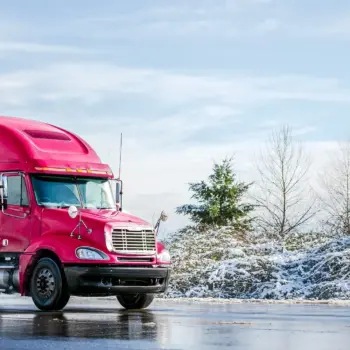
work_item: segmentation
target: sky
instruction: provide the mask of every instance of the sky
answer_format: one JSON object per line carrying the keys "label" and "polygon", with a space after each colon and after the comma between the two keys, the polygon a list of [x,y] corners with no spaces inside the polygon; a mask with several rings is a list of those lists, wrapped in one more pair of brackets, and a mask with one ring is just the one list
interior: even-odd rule
{"label": "sky", "polygon": [[98,152],[103,162],[109,163],[117,175],[119,154],[119,136],[123,132],[122,176],[125,188],[124,201],[127,210],[154,223],[163,208],[169,213],[169,219],[163,230],[175,230],[188,223],[186,218],[175,214],[176,207],[189,202],[188,183],[206,179],[215,161],[234,154],[237,173],[242,180],[255,180],[253,160],[257,151],[272,129],[286,123],[292,126],[295,133],[305,144],[315,161],[314,172],[323,161],[325,154],[339,141],[348,138],[350,133],[350,71],[348,67],[350,32],[350,3],[346,1],[256,0],[170,0],[97,1],[85,0],[44,2],[19,0],[14,3],[2,1],[0,8],[0,114],[46,121],[68,129],[84,137]]}

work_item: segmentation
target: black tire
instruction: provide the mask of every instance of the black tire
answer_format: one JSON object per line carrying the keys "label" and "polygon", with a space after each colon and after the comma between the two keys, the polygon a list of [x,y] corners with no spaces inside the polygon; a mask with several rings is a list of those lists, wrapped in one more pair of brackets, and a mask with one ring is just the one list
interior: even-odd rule
{"label": "black tire", "polygon": [[154,296],[153,294],[127,294],[123,295],[118,295],[117,298],[119,303],[126,309],[142,309],[146,308],[153,302]]}
{"label": "black tire", "polygon": [[55,261],[50,258],[42,258],[37,263],[32,274],[30,284],[30,288],[32,299],[37,308],[44,311],[55,311],[63,309],[69,301],[70,296],[64,274],[62,273],[60,268]]}

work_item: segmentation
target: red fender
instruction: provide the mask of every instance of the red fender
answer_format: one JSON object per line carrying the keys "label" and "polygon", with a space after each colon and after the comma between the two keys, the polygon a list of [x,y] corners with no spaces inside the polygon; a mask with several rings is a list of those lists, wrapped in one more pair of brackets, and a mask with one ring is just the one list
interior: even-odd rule
{"label": "red fender", "polygon": [[[38,253],[42,251],[47,251],[56,255],[62,264],[67,264],[100,263],[117,263],[116,257],[109,255],[107,251],[102,249],[102,247],[96,247],[96,243],[92,244],[85,239],[77,239],[76,237],[52,235],[47,235],[40,237],[32,243],[20,257],[20,267],[19,271],[20,291],[21,295],[27,295],[27,287],[26,287],[30,273],[30,269],[33,265],[38,257]],[[109,260],[80,260],[76,255],[76,249],[83,246],[96,248],[94,249],[99,249],[109,256]]]}

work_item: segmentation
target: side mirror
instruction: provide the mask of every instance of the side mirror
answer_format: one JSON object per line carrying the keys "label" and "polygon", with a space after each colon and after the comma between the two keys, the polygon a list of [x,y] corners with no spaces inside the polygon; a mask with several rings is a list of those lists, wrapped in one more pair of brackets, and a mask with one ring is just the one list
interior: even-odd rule
{"label": "side mirror", "polygon": [[163,221],[163,222],[167,221],[168,217],[169,216],[165,213],[164,209],[161,213],[159,218],[155,226],[155,230],[157,235],[159,230],[160,224],[160,222]]}
{"label": "side mirror", "polygon": [[7,208],[8,190],[7,176],[5,175],[1,175],[1,202],[0,204],[2,208],[2,210],[6,210]]}
{"label": "side mirror", "polygon": [[119,210],[122,211],[122,202],[123,188],[123,184],[122,180],[118,179],[113,179],[112,181],[111,179],[112,189],[115,190],[114,196],[115,198],[115,203],[119,206]]}
{"label": "side mirror", "polygon": [[116,187],[115,200],[117,204],[120,204],[121,198],[121,183],[117,181],[116,183]]}
{"label": "side mirror", "polygon": [[71,218],[73,219],[77,217],[78,213],[79,213],[77,207],[73,205],[68,208],[68,213],[70,217]]}
{"label": "side mirror", "polygon": [[168,215],[163,211],[162,211],[160,216],[160,220],[164,222],[167,221],[168,217]]}

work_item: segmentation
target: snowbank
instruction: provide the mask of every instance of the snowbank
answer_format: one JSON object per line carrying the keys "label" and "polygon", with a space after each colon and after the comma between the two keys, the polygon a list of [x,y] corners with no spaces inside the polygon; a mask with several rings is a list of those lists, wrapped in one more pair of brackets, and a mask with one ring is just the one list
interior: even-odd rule
{"label": "snowbank", "polygon": [[292,237],[286,245],[287,249],[278,244],[268,243],[253,243],[233,238],[232,231],[229,227],[214,231],[198,232],[190,228],[180,231],[165,242],[171,253],[173,262],[170,283],[167,293],[156,297],[170,299],[174,301],[213,302],[235,303],[244,302],[265,302],[300,303],[304,302],[331,303],[345,303],[350,297],[350,237],[331,238],[321,234],[310,234]]}
{"label": "snowbank", "polygon": [[296,237],[291,242],[294,250],[288,250],[272,243],[250,243],[234,239],[230,228],[223,228],[217,231],[196,232],[192,229],[183,230],[166,242],[170,249],[174,263],[173,263],[171,280],[168,292],[163,297],[168,298],[207,298],[242,299],[309,300],[350,299],[350,238],[327,239],[323,236],[316,236],[310,235],[303,239]]}

